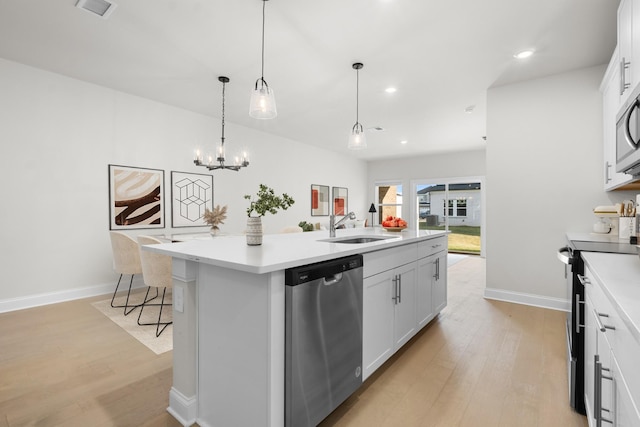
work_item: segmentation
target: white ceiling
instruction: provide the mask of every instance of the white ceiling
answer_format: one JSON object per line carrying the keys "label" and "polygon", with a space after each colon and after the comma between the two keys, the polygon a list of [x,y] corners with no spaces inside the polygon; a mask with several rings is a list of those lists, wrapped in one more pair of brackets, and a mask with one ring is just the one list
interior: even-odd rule
{"label": "white ceiling", "polygon": [[[609,60],[615,46],[615,20],[619,0],[270,0],[266,4],[265,79],[275,91],[278,113],[276,120],[261,121],[248,117],[249,92],[260,74],[262,0],[116,0],[117,7],[107,21],[75,7],[76,0],[0,0],[0,57],[220,118],[221,86],[216,77],[228,75],[226,121],[365,159],[409,156],[439,152],[485,148],[486,90],[490,87],[605,63]],[[347,151],[348,134],[355,121],[356,73],[351,66],[353,62],[364,62],[360,75],[360,121],[365,128],[382,127],[384,132],[368,132],[368,150]],[[537,53],[527,60],[516,60],[512,54],[532,47]],[[392,96],[383,90],[390,85],[398,89]],[[465,113],[465,108],[475,104],[474,113]],[[233,144],[233,135],[227,132],[227,143]]]}

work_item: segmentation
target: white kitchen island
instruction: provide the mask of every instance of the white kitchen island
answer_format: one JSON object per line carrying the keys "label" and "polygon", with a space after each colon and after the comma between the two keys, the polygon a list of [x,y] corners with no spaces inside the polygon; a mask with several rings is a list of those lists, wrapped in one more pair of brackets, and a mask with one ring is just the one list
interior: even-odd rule
{"label": "white kitchen island", "polygon": [[[323,241],[329,238],[328,231],[321,231],[291,234],[265,235],[261,246],[248,246],[244,236],[222,236],[149,246],[143,249],[173,256],[173,380],[168,411],[185,426],[197,423],[201,426],[263,426],[280,427],[284,425],[285,269],[357,254],[365,254],[364,271],[382,263],[374,254],[384,250],[391,254],[396,252],[416,263],[420,252],[433,240],[447,235],[444,231],[408,230],[392,233],[379,228],[337,229],[337,238],[353,235],[383,235],[391,239],[359,244],[334,243]],[[445,244],[441,250],[446,252],[446,238],[438,240],[438,246]],[[367,265],[367,253],[372,253],[371,262]]]}

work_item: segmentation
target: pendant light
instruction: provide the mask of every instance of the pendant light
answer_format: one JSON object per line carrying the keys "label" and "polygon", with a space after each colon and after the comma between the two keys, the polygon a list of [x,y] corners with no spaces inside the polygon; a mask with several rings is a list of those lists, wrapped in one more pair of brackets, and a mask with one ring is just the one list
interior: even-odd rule
{"label": "pendant light", "polygon": [[272,119],[277,116],[277,112],[274,94],[272,90],[264,79],[264,56],[265,22],[265,8],[267,0],[263,0],[262,40],[261,77],[256,80],[255,86],[252,92],[249,111],[250,116],[257,119]]}
{"label": "pendant light", "polygon": [[221,76],[217,78],[222,84],[222,124],[221,145],[217,148],[215,160],[212,154],[208,154],[206,161],[203,155],[197,150],[195,155],[194,164],[205,167],[210,170],[225,169],[237,171],[243,167],[247,167],[249,164],[247,153],[243,153],[241,157],[235,157],[235,163],[232,165],[226,165],[225,149],[224,145],[225,141],[225,85],[231,80],[227,77]]}
{"label": "pendant light", "polygon": [[359,123],[359,70],[363,68],[363,63],[353,63],[352,68],[356,70],[357,81],[356,88],[356,123],[352,128],[350,138],[349,136],[348,148],[354,150],[363,149],[367,147],[366,138],[362,124]]}

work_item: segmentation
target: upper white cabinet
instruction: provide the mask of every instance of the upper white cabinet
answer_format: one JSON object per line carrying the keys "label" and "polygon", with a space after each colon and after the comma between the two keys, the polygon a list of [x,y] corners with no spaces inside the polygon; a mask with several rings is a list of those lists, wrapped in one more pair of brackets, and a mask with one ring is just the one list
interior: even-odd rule
{"label": "upper white cabinet", "polygon": [[612,57],[602,82],[601,87],[603,98],[603,133],[604,163],[603,167],[604,187],[606,191],[616,190],[637,189],[637,186],[632,188],[627,185],[634,182],[633,176],[616,172],[616,116],[628,100],[630,95],[640,84],[640,0],[620,0],[617,17],[617,47]]}
{"label": "upper white cabinet", "polygon": [[623,103],[627,100],[630,94],[640,81],[640,0],[621,0],[618,10],[617,21],[617,49],[618,53],[615,64],[618,71],[618,87],[617,91],[620,97],[620,102]]}
{"label": "upper white cabinet", "polygon": [[621,105],[620,98],[620,68],[618,64],[618,49],[616,49],[613,55],[605,74],[601,87],[603,99],[603,139],[604,161],[603,169],[604,181],[604,189],[608,191],[613,190],[632,181],[632,176],[627,174],[616,172],[616,116]]}
{"label": "upper white cabinet", "polygon": [[[617,29],[618,57],[616,63],[619,70],[618,91],[621,102],[624,102],[627,98],[637,80],[635,78],[636,70],[640,68],[635,62],[640,60],[640,56],[634,55],[634,13],[633,15],[634,4],[638,0],[622,0],[619,6],[617,20]],[[635,25],[640,25],[640,20]]]}

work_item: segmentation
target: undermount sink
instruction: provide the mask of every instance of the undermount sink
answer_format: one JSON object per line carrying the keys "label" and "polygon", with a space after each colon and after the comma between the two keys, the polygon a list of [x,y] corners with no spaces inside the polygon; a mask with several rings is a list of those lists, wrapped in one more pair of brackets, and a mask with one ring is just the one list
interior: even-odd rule
{"label": "undermount sink", "polygon": [[358,244],[369,243],[389,239],[396,237],[394,236],[351,236],[347,237],[343,237],[324,239],[319,241],[324,242],[335,243],[354,244]]}

